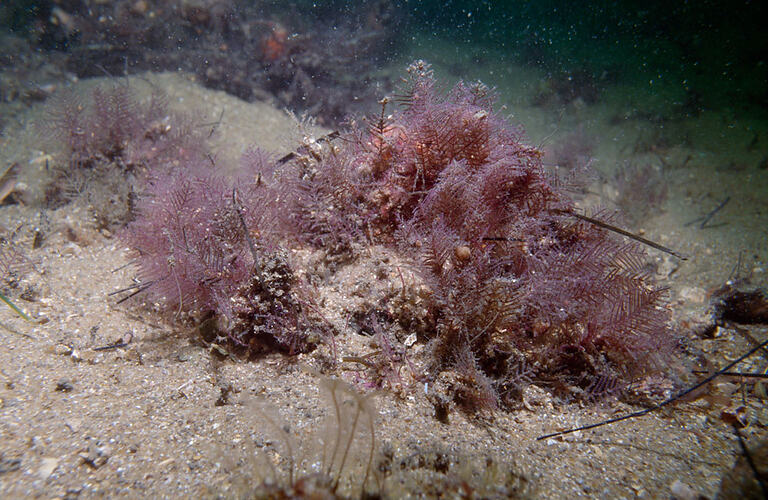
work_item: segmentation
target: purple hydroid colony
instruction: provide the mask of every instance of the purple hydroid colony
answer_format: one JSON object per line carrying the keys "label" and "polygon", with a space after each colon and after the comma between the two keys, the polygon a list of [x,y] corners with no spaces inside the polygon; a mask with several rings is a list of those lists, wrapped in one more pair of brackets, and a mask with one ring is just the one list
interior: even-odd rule
{"label": "purple hydroid colony", "polygon": [[[315,292],[299,271],[286,244],[321,248],[337,265],[353,264],[367,245],[381,245],[400,255],[415,271],[430,313],[417,333],[431,354],[418,370],[428,381],[442,379],[458,403],[470,408],[506,406],[519,397],[521,380],[537,379],[558,390],[621,386],[656,370],[671,357],[674,344],[664,290],[655,285],[645,269],[643,249],[595,225],[568,215],[576,207],[557,180],[542,167],[542,152],[526,143],[523,132],[495,111],[495,93],[484,85],[460,83],[446,93],[438,91],[430,66],[420,61],[410,65],[397,110],[386,98],[378,115],[352,124],[339,141],[305,145],[305,153],[276,160],[255,148],[245,155],[235,179],[216,176],[215,159],[200,146],[205,141],[185,142],[181,124],[171,124],[151,109],[139,114],[122,91],[94,94],[94,111],[85,113],[79,104],[61,114],[60,127],[76,168],[88,168],[89,158],[105,158],[127,170],[142,170],[140,189],[132,206],[133,220],[121,234],[139,269],[145,295],[176,317],[216,318],[219,334],[252,352],[273,349],[294,353],[308,350],[319,333],[328,334],[314,301]],[[370,318],[382,338],[389,325],[385,316]],[[611,217],[599,211],[591,216],[604,221]]]}

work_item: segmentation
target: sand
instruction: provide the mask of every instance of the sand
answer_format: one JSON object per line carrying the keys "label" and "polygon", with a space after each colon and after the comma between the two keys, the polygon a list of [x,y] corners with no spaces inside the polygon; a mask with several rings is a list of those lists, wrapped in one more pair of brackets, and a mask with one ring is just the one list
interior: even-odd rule
{"label": "sand", "polygon": [[[275,353],[252,361],[226,355],[201,343],[195,329],[158,315],[152,305],[136,301],[120,303],[110,293],[129,285],[135,273],[125,250],[111,232],[93,230],[87,211],[72,205],[46,213],[49,220],[43,246],[28,253],[34,268],[7,294],[35,320],[28,323],[5,306],[0,312],[0,498],[37,497],[41,498],[250,496],[261,482],[287,486],[291,456],[299,478],[327,468],[316,443],[334,440],[334,409],[322,387],[330,377],[354,381],[345,364],[329,368],[330,346],[289,358]],[[599,429],[541,441],[539,435],[622,415],[644,407],[610,399],[595,403],[563,403],[535,386],[528,387],[521,410],[470,415],[451,410],[445,424],[435,419],[433,388],[419,384],[366,394],[375,406],[376,465],[380,486],[370,479],[367,486],[388,498],[470,494],[477,497],[600,498],[713,498],[741,452],[727,415],[742,406],[747,425],[740,431],[751,448],[765,442],[768,413],[754,387],[728,386],[724,382],[708,390],[708,397]],[[690,329],[706,321],[710,293],[728,279],[742,254],[742,275],[750,273],[753,285],[767,285],[768,172],[753,165],[753,153],[732,153],[737,145],[722,144],[717,152],[698,146],[663,154],[694,158],[670,172],[670,194],[663,211],[640,222],[644,235],[691,256],[685,263],[651,252],[662,283],[670,287],[675,324],[690,351],[702,352],[718,367],[750,348],[749,342],[732,327],[719,328],[712,339],[700,339]],[[186,74],[165,74],[129,79],[142,97],[148,95],[148,79],[167,94],[173,107],[197,113],[201,122],[215,121],[225,111],[214,138],[216,156],[233,162],[250,144],[283,154],[296,142],[295,122],[282,111],[260,103],[245,103],[223,93],[204,89]],[[321,287],[324,314],[338,329],[339,356],[359,356],[371,351],[370,338],[354,334],[343,315],[350,303],[399,283],[398,262],[381,249],[373,249],[353,266],[331,276]],[[16,116],[1,139],[2,165],[18,162],[25,171],[20,176],[32,192],[45,167],[45,154],[57,162],[54,147],[41,140],[33,124],[45,118],[44,104],[36,104]],[[574,111],[573,122],[589,113],[588,132],[620,139],[604,141],[596,153],[599,168],[610,171],[624,147],[642,132],[635,121],[608,129],[608,116],[618,111],[606,106]],[[29,249],[41,209],[32,203],[0,206],[0,223]],[[355,441],[356,451],[338,476],[341,494],[359,497],[370,438],[365,427]],[[683,224],[711,210],[728,195],[732,200],[707,229]],[[755,357],[740,368],[744,371],[765,370],[765,358]],[[535,133],[540,139],[554,120],[539,115]],[[767,326],[744,327],[755,339],[766,340]],[[696,126],[717,131],[718,120],[706,117]],[[285,447],[286,433],[296,442],[292,454]],[[749,164],[744,169],[728,168],[726,161]],[[101,80],[74,84],[81,91]],[[130,340],[126,347],[95,349]],[[520,108],[515,116],[538,111]],[[424,345],[411,346],[415,357]],[[271,414],[281,429],[269,424]]]}

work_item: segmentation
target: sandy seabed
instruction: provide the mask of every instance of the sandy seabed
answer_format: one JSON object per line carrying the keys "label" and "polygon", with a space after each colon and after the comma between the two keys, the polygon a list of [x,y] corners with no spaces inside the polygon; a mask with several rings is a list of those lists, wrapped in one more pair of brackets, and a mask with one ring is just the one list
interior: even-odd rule
{"label": "sandy seabed", "polygon": [[[251,496],[259,483],[287,484],[290,458],[282,438],[286,432],[297,442],[292,455],[299,477],[323,470],[324,463],[315,443],[329,434],[325,422],[334,415],[316,371],[327,368],[330,346],[289,359],[276,353],[254,361],[223,358],[200,343],[192,328],[177,326],[154,313],[151,304],[120,303],[110,293],[129,285],[136,271],[129,264],[127,250],[110,234],[92,229],[85,211],[70,205],[47,213],[51,227],[41,247],[28,253],[34,267],[8,295],[37,322],[28,323],[4,306],[0,314],[0,497],[143,497]],[[471,416],[453,410],[445,423],[438,422],[428,386],[413,385],[398,393],[383,390],[373,395],[380,492],[386,497],[433,497],[443,490],[453,497],[469,491],[477,497],[622,498],[714,497],[742,451],[731,427],[723,418],[724,410],[743,406],[749,425],[740,431],[752,448],[766,442],[768,413],[756,394],[714,385],[708,397],[614,425],[538,442],[536,436],[617,416],[641,408],[613,400],[593,405],[561,404],[536,386],[527,389],[523,410]],[[670,287],[676,326],[706,322],[709,294],[727,280],[740,255],[754,285],[766,285],[765,259],[768,254],[768,171],[753,168],[723,170],[717,157],[691,150],[694,159],[668,175],[670,194],[665,211],[642,224],[644,235],[691,256],[685,263],[654,254],[662,284]],[[220,92],[206,90],[181,73],[130,78],[139,95],[148,94],[147,78],[169,96],[172,106],[199,114],[201,122],[215,120],[225,110],[213,142],[217,156],[233,162],[252,143],[279,154],[290,151],[296,125],[286,114],[265,104],[248,104]],[[365,293],[400,281],[396,264],[374,250],[321,286],[323,314],[339,328],[337,356],[370,352],[370,339],[353,334],[341,312],[349,301],[365,300]],[[43,104],[19,115],[0,140],[3,164],[17,162],[25,168],[20,177],[32,191],[45,166],[46,147],[32,125],[45,117]],[[724,327],[708,340],[681,331],[687,341],[719,367],[751,346],[734,328]],[[39,218],[39,207],[16,204],[0,206],[0,224],[29,246]],[[364,431],[354,444],[358,448],[340,476],[339,493],[359,497],[367,448]],[[710,229],[684,223],[706,212],[727,194],[732,200]],[[252,401],[272,407],[283,430],[275,430]],[[744,364],[742,371],[765,370],[766,359],[757,357]],[[768,335],[765,325],[747,329],[760,342]],[[125,348],[93,350],[130,338]],[[76,85],[83,91],[95,83],[90,80]],[[333,375],[351,378],[339,368]]]}

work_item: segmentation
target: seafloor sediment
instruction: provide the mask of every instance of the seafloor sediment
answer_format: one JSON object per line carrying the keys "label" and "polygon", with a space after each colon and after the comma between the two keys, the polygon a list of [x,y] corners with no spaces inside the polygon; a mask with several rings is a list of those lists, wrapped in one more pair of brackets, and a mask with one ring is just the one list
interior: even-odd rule
{"label": "seafloor sediment", "polygon": [[[129,285],[135,273],[121,244],[109,231],[94,229],[83,206],[72,204],[45,213],[46,240],[28,255],[33,268],[7,294],[36,321],[29,323],[7,308],[0,309],[3,328],[0,346],[0,495],[5,497],[176,496],[250,496],[263,481],[286,486],[292,460],[298,477],[322,471],[327,465],[318,441],[333,442],[333,409],[322,389],[332,346],[292,357],[274,354],[246,361],[201,344],[193,327],[181,327],[153,312],[153,304],[119,303],[110,293]],[[594,403],[565,403],[532,384],[526,389],[521,410],[470,415],[455,410],[438,422],[429,387],[418,384],[369,394],[375,408],[375,477],[366,486],[388,498],[470,492],[480,498],[496,496],[650,498],[701,494],[712,498],[742,452],[731,425],[735,418],[747,443],[765,443],[768,418],[759,388],[731,378],[712,385],[698,399],[611,426],[537,442],[539,435],[624,414],[642,407],[612,398]],[[674,324],[686,350],[704,354],[713,366],[721,366],[750,348],[750,336],[762,342],[768,333],[766,326],[721,325],[704,338],[696,335],[696,326],[707,323],[710,294],[732,276],[737,261],[754,286],[765,285],[768,170],[724,168],[721,155],[694,149],[669,153],[693,158],[666,174],[669,194],[663,210],[636,222],[643,234],[690,257],[684,262],[651,253],[657,276],[671,291]],[[226,109],[213,141],[216,154],[234,160],[252,143],[279,154],[291,150],[296,124],[280,111],[261,104],[248,104],[216,91],[205,90],[183,74],[163,74],[127,80],[145,100],[151,88],[144,78],[167,94],[173,107],[197,113],[202,123],[214,120]],[[401,281],[397,264],[374,248],[354,264],[330,277],[320,288],[324,316],[338,328],[336,357],[359,356],[370,350],[370,338],[353,334],[343,313],[351,303]],[[42,141],[34,124],[46,119],[44,105],[38,104],[17,115],[2,136],[2,162],[22,165],[25,188],[33,193],[37,175],[56,161],[52,146]],[[42,220],[38,207],[22,202],[0,207],[0,223],[29,247]],[[340,476],[339,494],[359,496],[369,443],[363,429]],[[685,224],[713,208],[728,195],[731,201],[708,228]],[[622,151],[613,143],[594,154],[606,166]],[[743,372],[765,369],[758,356],[739,367]],[[341,366],[332,374],[351,381],[355,378]],[[125,347],[96,350],[124,340]],[[295,441],[292,451],[286,448],[285,434]],[[80,92],[95,82],[78,83]],[[277,430],[265,415],[276,416]],[[743,161],[734,153],[731,162]]]}

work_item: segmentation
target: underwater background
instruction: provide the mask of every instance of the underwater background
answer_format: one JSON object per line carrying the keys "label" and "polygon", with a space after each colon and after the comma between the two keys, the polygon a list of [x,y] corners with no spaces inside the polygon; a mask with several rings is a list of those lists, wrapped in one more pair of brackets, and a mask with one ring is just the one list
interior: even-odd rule
{"label": "underwater background", "polygon": [[[409,498],[454,495],[479,498],[670,497],[760,498],[768,457],[765,356],[752,356],[738,368],[756,378],[723,377],[696,393],[696,401],[595,431],[537,441],[540,436],[650,407],[766,341],[768,224],[768,3],[753,1],[466,1],[4,0],[0,5],[0,282],[0,376],[0,496],[202,496],[207,498],[304,496]],[[390,207],[345,195],[367,185],[337,165],[383,165],[407,149],[423,123],[482,122],[491,115],[500,144],[531,145],[507,156],[514,165],[534,165],[529,198],[555,190],[544,227],[557,227],[557,237],[534,238],[536,223],[518,223],[528,233],[507,237],[510,255],[543,255],[553,246],[586,257],[565,261],[562,283],[582,274],[578,264],[614,252],[636,295],[648,294],[644,319],[626,331],[670,335],[637,350],[675,353],[647,371],[643,355],[621,365],[621,335],[592,358],[574,356],[569,343],[522,353],[496,336],[492,306],[468,321],[460,306],[483,294],[458,286],[439,296],[439,288],[474,258],[506,238],[489,233],[473,243],[446,245],[444,266],[431,270],[401,246],[428,247],[427,238],[385,229],[407,217]],[[227,281],[220,276],[180,280],[173,252],[193,239],[208,241],[209,221],[241,252],[222,257],[247,285],[220,289],[210,312],[189,298]],[[550,299],[566,317],[572,296],[560,291],[555,263],[538,282],[529,274],[533,309]],[[188,198],[222,202],[177,210],[197,226],[173,236],[161,216],[180,206],[174,177],[192,179]],[[632,242],[584,222],[565,219],[560,203],[573,213],[589,214],[654,243],[637,264]],[[464,340],[444,334],[464,320],[489,341],[462,359],[450,349]],[[274,206],[294,196],[305,217],[303,235]],[[222,174],[270,191],[269,201],[209,177]],[[524,272],[477,267],[511,289]],[[357,203],[385,228],[361,236]],[[526,326],[534,335],[561,334],[543,314]],[[273,338],[223,333],[227,329],[287,331]],[[589,327],[621,315],[619,306],[588,316]],[[410,229],[427,233],[436,217],[422,216]],[[173,165],[166,175],[141,176],[160,163]],[[420,88],[437,111],[420,113]],[[439,173],[471,191],[473,180]],[[260,259],[272,275],[249,276]],[[591,239],[595,246],[567,247],[566,241]],[[641,307],[617,293],[612,302]]]}
{"label": "underwater background", "polygon": [[[80,76],[103,75],[105,70],[116,76],[137,69],[169,70],[197,65],[209,72],[206,84],[250,97],[254,91],[218,81],[217,71],[236,79],[244,61],[274,64],[290,52],[296,65],[326,93],[336,92],[335,86],[351,86],[350,80],[365,80],[366,85],[391,90],[385,77],[377,81],[374,75],[403,69],[403,63],[422,58],[446,71],[446,77],[481,80],[500,89],[502,104],[522,106],[522,94],[533,95],[533,102],[555,108],[579,99],[589,106],[623,100],[625,119],[643,119],[661,127],[664,123],[706,118],[711,113],[727,114],[731,131],[747,135],[766,118],[766,34],[762,24],[767,8],[760,2],[660,2],[600,1],[578,6],[570,2],[395,2],[249,2],[190,0],[169,3],[61,1],[43,2],[6,1],[0,9],[0,21],[6,33],[26,40],[40,53],[65,57],[67,69]],[[263,85],[273,92],[285,90],[278,71]],[[209,56],[216,50],[229,53],[230,66]],[[348,110],[324,110],[320,114],[342,120]],[[178,55],[148,56],[147,52],[178,51]],[[8,45],[5,56],[13,67],[13,45]],[[300,61],[331,54],[325,61]],[[304,95],[289,102],[294,104],[310,96]]]}
{"label": "underwater background", "polygon": [[141,71],[189,71],[204,85],[250,101],[268,101],[299,114],[307,113],[329,128],[339,127],[347,119],[373,113],[381,96],[395,93],[404,68],[418,58],[434,65],[438,78],[446,82],[479,80],[497,89],[500,103],[525,128],[534,144],[549,143],[550,162],[572,167],[577,158],[591,158],[594,171],[609,177],[626,162],[652,163],[656,170],[696,164],[704,159],[721,170],[765,169],[768,162],[765,134],[768,69],[765,61],[768,39],[762,24],[767,8],[762,2],[591,2],[583,6],[565,2],[424,2],[420,1],[330,2],[253,2],[182,0],[177,2],[64,0],[47,2],[6,1],[0,9],[0,21],[4,29],[3,100],[9,113],[18,102],[45,98],[57,78],[125,75]]}

